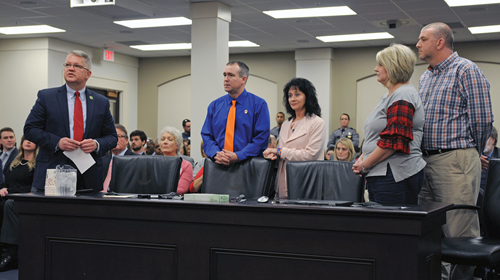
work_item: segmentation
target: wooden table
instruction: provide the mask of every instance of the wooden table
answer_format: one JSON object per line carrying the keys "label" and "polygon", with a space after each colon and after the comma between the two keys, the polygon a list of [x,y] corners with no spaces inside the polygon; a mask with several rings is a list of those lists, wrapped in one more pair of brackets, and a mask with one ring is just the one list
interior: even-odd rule
{"label": "wooden table", "polygon": [[383,279],[440,279],[441,227],[446,221],[445,211],[451,205],[438,203],[401,210],[382,210],[363,207],[323,207],[259,204],[255,202],[218,204],[151,199],[133,199],[103,198],[101,194],[86,195],[73,197],[53,197],[30,194],[8,196],[15,199],[15,206],[20,216],[19,255],[19,279],[244,279]]}

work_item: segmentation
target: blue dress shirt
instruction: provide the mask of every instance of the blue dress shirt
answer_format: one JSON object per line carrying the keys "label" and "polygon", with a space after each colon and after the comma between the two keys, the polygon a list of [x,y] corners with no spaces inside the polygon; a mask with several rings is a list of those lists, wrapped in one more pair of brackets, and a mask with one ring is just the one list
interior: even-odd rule
{"label": "blue dress shirt", "polygon": [[[262,152],[267,148],[270,134],[270,119],[268,107],[265,100],[245,90],[242,93],[236,100],[235,136],[234,137],[234,150],[240,161],[249,157],[262,156]],[[227,94],[215,100],[208,106],[206,119],[201,132],[203,140],[203,148],[207,156],[212,158],[220,151],[224,150],[224,144],[227,120],[229,110],[232,105],[232,98]]]}

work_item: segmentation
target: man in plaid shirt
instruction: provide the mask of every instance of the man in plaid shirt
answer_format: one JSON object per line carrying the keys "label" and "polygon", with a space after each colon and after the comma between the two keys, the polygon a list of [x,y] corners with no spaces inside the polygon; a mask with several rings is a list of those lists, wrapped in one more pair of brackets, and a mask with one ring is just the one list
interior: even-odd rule
{"label": "man in plaid shirt", "polygon": [[[428,70],[420,77],[419,91],[425,111],[425,120],[422,147],[423,157],[427,164],[424,170],[425,174],[424,185],[419,195],[419,204],[425,204],[431,202],[445,202],[450,203],[476,205],[478,196],[481,177],[481,168],[480,157],[491,131],[493,120],[492,108],[489,90],[490,85],[477,65],[453,52],[453,33],[449,26],[443,23],[432,23],[422,28],[417,45],[419,58],[429,64]],[[443,227],[445,235],[449,237],[466,237],[479,236],[479,223],[477,213],[471,210],[455,210],[447,213],[447,223]],[[473,267],[455,266],[450,279],[472,279]],[[448,279],[449,269],[449,264],[442,269],[443,279]]]}

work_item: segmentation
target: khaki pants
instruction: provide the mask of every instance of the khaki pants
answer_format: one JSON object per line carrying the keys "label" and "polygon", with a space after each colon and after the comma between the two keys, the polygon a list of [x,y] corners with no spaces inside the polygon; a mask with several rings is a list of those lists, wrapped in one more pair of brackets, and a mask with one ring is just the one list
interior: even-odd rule
{"label": "khaki pants", "polygon": [[[474,148],[459,149],[442,154],[439,154],[423,157],[427,164],[424,170],[425,174],[425,178],[424,185],[419,195],[419,204],[426,204],[432,202],[443,202],[448,203],[476,205],[480,186],[481,166],[478,151]],[[476,211],[470,210],[455,210],[447,212],[447,223],[443,226],[443,230],[446,237],[472,237],[479,236],[480,232],[479,227],[479,220]],[[456,266],[450,279],[472,279],[473,267],[461,266]],[[449,265],[447,270],[446,268],[443,273],[443,279],[448,279]]]}

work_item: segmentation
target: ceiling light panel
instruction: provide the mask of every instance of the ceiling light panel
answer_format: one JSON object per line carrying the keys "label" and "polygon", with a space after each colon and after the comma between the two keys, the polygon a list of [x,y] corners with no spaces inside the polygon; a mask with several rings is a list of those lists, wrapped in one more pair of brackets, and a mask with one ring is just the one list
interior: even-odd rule
{"label": "ceiling light panel", "polygon": [[49,33],[66,32],[65,30],[57,28],[47,25],[33,25],[29,26],[25,26],[5,27],[1,27],[0,29],[0,33],[8,35],[25,34],[30,34]]}
{"label": "ceiling light panel", "polygon": [[484,26],[470,27],[469,30],[472,34],[478,34],[491,33],[495,33],[500,32],[500,25],[492,25],[488,26]]}
{"label": "ceiling light panel", "polygon": [[351,34],[341,35],[325,36],[321,36],[315,37],[318,39],[324,42],[335,42],[356,41],[368,40],[389,39],[394,38],[394,36],[393,36],[387,32],[379,32],[377,33],[371,33]]}
{"label": "ceiling light panel", "polygon": [[[159,44],[137,45],[132,45],[129,47],[145,51],[149,51],[170,50],[185,50],[193,48],[191,43],[177,43],[175,44]],[[241,41],[232,41],[228,42],[228,46],[231,47],[258,47],[260,46],[248,40],[245,40]]]}
{"label": "ceiling light panel", "polygon": [[260,46],[252,42],[247,40],[242,40],[244,41],[229,41],[228,46],[231,47],[258,47]]}
{"label": "ceiling light panel", "polygon": [[192,21],[190,19],[183,17],[172,17],[170,18],[164,18],[148,19],[134,20],[114,21],[114,23],[125,26],[131,28],[145,28],[160,27],[171,26],[192,25]]}
{"label": "ceiling light panel", "polygon": [[168,50],[180,50],[191,49],[191,43],[178,43],[174,44],[159,44],[139,45],[132,45],[129,47],[145,51]]}
{"label": "ceiling light panel", "polygon": [[262,12],[272,17],[277,19],[286,18],[295,18],[318,17],[340,16],[353,15],[357,15],[353,10],[346,6],[340,6],[336,7],[315,8],[297,9],[281,10],[265,11]]}
{"label": "ceiling light panel", "polygon": [[479,5],[496,4],[500,3],[500,1],[498,0],[445,0],[445,2],[449,5],[447,6],[453,7],[466,6]]}

